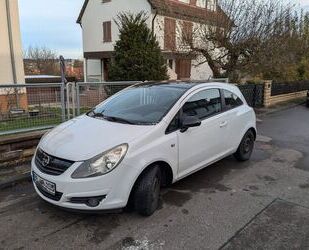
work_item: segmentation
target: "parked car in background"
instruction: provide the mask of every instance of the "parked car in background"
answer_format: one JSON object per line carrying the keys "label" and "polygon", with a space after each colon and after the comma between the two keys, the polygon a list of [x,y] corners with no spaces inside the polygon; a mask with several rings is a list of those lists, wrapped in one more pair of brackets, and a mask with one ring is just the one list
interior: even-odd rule
{"label": "parked car in background", "polygon": [[105,101],[86,114],[58,126],[42,138],[32,161],[32,174],[35,190],[44,200],[59,206],[72,209],[95,211],[123,208],[130,204],[142,215],[151,215],[158,207],[160,188],[173,183],[223,158],[232,154],[240,161],[248,161],[252,153],[256,136],[256,118],[253,109],[247,105],[246,100],[236,86],[220,83],[176,83],[144,83],[133,86],[118,93]]}

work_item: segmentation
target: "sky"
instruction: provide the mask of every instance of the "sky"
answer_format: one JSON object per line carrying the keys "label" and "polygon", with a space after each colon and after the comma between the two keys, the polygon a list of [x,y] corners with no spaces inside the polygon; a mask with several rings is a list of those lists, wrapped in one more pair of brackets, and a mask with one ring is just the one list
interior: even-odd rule
{"label": "sky", "polygon": [[82,38],[81,27],[76,22],[78,16],[84,1],[85,0],[19,0],[20,23],[21,29],[23,48],[25,49],[31,46],[35,46],[46,47],[55,51],[58,55],[62,55],[66,58],[82,58]]}
{"label": "sky", "polygon": [[[24,50],[30,46],[37,46],[50,48],[59,55],[62,55],[66,58],[82,58],[82,42],[81,27],[76,22],[78,16],[84,1],[85,0],[19,0],[19,6],[21,29],[23,46]],[[309,10],[309,0],[294,0],[296,4],[300,3],[304,7]]]}

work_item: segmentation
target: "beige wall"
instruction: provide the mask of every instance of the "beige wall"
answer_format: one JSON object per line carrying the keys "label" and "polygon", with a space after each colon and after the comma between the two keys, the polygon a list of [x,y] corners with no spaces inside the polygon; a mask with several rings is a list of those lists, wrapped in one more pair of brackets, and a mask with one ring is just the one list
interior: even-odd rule
{"label": "beige wall", "polygon": [[[12,66],[11,53],[9,35],[8,25],[7,18],[7,11],[6,0],[0,0],[0,84],[10,84],[14,83],[13,71]],[[12,43],[16,72],[16,77],[17,83],[24,83],[24,73],[22,51],[21,37],[20,30],[19,18],[18,5],[18,0],[7,0],[9,1],[11,25],[12,29]]]}

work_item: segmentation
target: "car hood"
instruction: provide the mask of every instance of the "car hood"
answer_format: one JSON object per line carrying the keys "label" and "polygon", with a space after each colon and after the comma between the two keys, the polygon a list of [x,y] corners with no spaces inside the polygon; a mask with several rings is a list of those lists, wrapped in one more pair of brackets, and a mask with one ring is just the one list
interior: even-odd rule
{"label": "car hood", "polygon": [[39,145],[40,148],[47,153],[56,157],[73,161],[82,161],[87,160],[93,157],[118,145],[125,143],[129,143],[140,136],[144,134],[155,126],[143,126],[124,124],[93,118],[83,115],[58,126],[45,135],[42,139]]}

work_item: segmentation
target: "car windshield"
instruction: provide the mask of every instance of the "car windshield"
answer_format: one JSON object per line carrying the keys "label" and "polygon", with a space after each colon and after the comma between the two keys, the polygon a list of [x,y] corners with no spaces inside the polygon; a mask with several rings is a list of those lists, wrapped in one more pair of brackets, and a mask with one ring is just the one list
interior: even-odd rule
{"label": "car windshield", "polygon": [[88,114],[87,116],[103,118],[110,121],[129,124],[142,125],[150,125],[157,124],[163,118],[176,102],[187,90],[187,88],[174,86],[153,84],[153,85],[138,86],[130,88],[119,93],[109,99],[105,102],[99,105]]}

